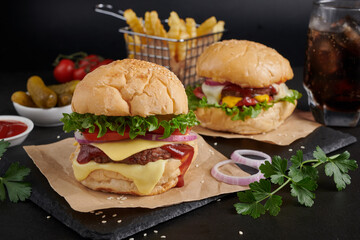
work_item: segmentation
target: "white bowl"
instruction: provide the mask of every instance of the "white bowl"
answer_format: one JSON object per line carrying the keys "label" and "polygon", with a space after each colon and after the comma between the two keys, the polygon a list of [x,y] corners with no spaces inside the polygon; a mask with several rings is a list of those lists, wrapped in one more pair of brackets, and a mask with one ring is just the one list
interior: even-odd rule
{"label": "white bowl", "polygon": [[25,117],[17,116],[5,115],[1,115],[0,118],[0,120],[13,120],[22,122],[26,124],[27,125],[27,129],[23,132],[15,136],[13,136],[8,138],[0,139],[2,140],[10,142],[10,147],[18,145],[22,143],[27,137],[32,130],[34,126],[33,122],[29,119]]}
{"label": "white bowl", "polygon": [[63,107],[55,107],[47,109],[40,108],[36,108],[23,106],[14,102],[13,103],[14,107],[19,115],[26,117],[32,120],[36,126],[50,127],[63,125],[63,123],[59,120],[63,117],[63,113],[70,113],[72,112],[71,108],[71,104]]}

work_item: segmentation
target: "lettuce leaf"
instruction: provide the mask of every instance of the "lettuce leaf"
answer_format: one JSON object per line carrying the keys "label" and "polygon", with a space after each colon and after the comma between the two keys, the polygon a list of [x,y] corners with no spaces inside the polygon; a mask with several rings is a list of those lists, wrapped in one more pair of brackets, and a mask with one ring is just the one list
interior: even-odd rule
{"label": "lettuce leaf", "polygon": [[186,134],[187,127],[191,127],[199,124],[193,111],[189,111],[189,113],[177,115],[170,120],[160,120],[155,116],[144,117],[136,116],[131,117],[129,116],[112,116],[96,115],[88,113],[84,114],[75,113],[67,114],[63,114],[63,118],[60,120],[64,123],[63,130],[66,132],[77,131],[75,130],[83,131],[87,129],[90,133],[94,133],[96,127],[99,131],[97,137],[101,137],[105,135],[108,130],[115,131],[124,136],[125,128],[129,127],[130,130],[129,135],[132,140],[139,135],[145,135],[147,131],[153,131],[159,128],[160,126],[164,128],[164,133],[162,138],[168,138],[177,128],[182,134]]}

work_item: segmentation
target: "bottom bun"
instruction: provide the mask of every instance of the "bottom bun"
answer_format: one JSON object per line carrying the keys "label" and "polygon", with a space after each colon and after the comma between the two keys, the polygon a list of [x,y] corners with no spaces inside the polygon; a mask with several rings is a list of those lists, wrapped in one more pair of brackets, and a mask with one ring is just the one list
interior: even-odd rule
{"label": "bottom bun", "polygon": [[[83,185],[93,190],[121,194],[127,194],[143,196],[147,196],[159,194],[164,192],[176,186],[178,182],[178,177],[180,174],[180,169],[179,169],[181,162],[177,159],[172,158],[166,160],[165,168],[162,176],[153,189],[150,193],[146,194],[139,192],[133,180],[126,177],[119,173],[112,171],[102,169],[98,169],[92,172],[83,180],[79,181]],[[189,145],[194,146],[194,155],[192,161],[196,160],[197,152],[197,146],[196,141]],[[79,146],[76,151],[71,155],[70,160],[72,161],[76,161],[79,150]]]}
{"label": "bottom bun", "polygon": [[283,101],[274,104],[274,106],[265,111],[264,110],[255,118],[246,118],[245,121],[239,120],[234,121],[230,119],[233,116],[228,116],[222,109],[213,107],[207,108],[199,108],[195,111],[197,118],[201,123],[201,126],[207,128],[215,130],[235,133],[242,134],[257,134],[261,133],[268,132],[280,126],[292,113],[296,107],[296,102],[293,104],[289,102]]}

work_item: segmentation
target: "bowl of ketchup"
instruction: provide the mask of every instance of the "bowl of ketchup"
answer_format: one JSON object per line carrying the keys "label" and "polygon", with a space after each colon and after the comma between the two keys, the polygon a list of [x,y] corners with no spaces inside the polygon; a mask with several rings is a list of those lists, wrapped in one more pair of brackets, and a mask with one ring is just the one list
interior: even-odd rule
{"label": "bowl of ketchup", "polygon": [[19,116],[3,115],[1,116],[0,117],[0,141],[4,140],[10,142],[10,147],[18,145],[22,143],[27,137],[32,130],[34,126],[33,122],[29,119],[24,117]]}

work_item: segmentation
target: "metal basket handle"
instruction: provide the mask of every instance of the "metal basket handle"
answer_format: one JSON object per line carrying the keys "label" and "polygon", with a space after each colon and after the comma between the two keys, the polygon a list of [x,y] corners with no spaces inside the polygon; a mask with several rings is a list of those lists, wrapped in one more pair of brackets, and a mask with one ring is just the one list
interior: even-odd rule
{"label": "metal basket handle", "polygon": [[104,4],[100,3],[95,6],[95,12],[102,13],[102,14],[109,15],[122,20],[125,21],[126,21],[125,17],[123,15],[124,11],[120,10],[115,11],[112,5],[108,4]]}

